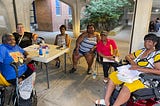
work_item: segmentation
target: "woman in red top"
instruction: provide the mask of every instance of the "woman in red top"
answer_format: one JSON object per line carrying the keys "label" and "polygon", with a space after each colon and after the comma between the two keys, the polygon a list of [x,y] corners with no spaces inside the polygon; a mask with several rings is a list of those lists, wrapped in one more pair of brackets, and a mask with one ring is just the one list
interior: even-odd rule
{"label": "woman in red top", "polygon": [[106,31],[102,31],[101,34],[101,39],[97,44],[97,50],[98,54],[102,59],[103,57],[103,63],[102,61],[104,76],[104,81],[105,83],[108,82],[108,71],[111,66],[115,68],[113,69],[116,70],[116,68],[118,65],[116,61],[118,60],[116,60],[118,56],[118,49],[116,44],[114,40],[108,38],[107,35],[108,37],[108,32]]}

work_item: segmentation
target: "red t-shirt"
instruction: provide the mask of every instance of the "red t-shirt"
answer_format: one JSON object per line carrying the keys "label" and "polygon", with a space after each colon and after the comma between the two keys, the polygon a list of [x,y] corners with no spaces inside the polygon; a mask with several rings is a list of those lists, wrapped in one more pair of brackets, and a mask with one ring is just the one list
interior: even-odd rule
{"label": "red t-shirt", "polygon": [[112,56],[112,54],[113,50],[117,49],[117,46],[114,40],[110,39],[107,38],[107,43],[108,44],[104,45],[101,39],[97,44],[97,52],[101,53],[106,56]]}

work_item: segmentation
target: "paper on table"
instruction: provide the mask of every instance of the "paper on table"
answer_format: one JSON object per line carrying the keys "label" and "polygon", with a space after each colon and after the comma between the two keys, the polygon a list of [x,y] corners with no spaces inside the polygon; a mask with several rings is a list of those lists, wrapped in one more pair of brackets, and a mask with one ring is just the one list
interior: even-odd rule
{"label": "paper on table", "polygon": [[103,62],[115,62],[115,61],[107,59],[108,58],[103,58]]}

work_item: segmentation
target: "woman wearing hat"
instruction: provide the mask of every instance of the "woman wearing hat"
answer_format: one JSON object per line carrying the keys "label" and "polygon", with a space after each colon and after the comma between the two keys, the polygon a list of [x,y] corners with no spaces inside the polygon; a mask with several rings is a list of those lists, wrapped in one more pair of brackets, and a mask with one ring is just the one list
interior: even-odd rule
{"label": "woman wearing hat", "polygon": [[108,81],[108,71],[111,66],[115,68],[113,69],[116,70],[116,68],[118,65],[116,61],[117,61],[118,53],[118,49],[116,44],[115,41],[109,38],[108,37],[108,32],[106,31],[102,31],[100,35],[101,35],[101,39],[97,44],[97,49],[98,55],[104,60],[102,61],[104,76],[104,82],[107,83]]}

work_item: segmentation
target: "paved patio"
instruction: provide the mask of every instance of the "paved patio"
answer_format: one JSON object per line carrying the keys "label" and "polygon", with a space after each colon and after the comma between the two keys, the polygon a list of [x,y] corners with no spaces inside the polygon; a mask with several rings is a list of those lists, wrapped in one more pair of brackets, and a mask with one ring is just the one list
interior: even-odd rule
{"label": "paved patio", "polygon": [[[72,67],[72,63],[68,60],[67,61],[67,71],[66,75],[63,70],[65,68],[61,67],[58,69],[55,68],[55,61],[50,62],[49,65],[49,71],[50,89],[47,89],[47,87],[45,71],[38,68],[37,71],[36,88],[38,96],[38,106],[94,106],[94,100],[99,99],[104,97],[105,88],[105,84],[103,82],[103,78],[102,67],[99,63],[95,63],[98,64],[98,70],[94,68],[92,69],[98,71],[98,75],[95,80],[94,78],[93,80],[92,75],[88,75],[86,74],[87,68],[86,62],[84,58],[80,58],[80,62],[78,65],[78,69],[75,73],[71,74],[67,73]],[[130,28],[127,28],[122,31],[114,37],[111,37],[116,40],[121,54],[121,58],[122,58],[127,54],[128,54],[129,45],[128,40],[129,42]],[[53,44],[55,37],[58,32],[44,32],[38,31],[36,33],[45,38],[46,42],[49,43]],[[75,45],[75,38],[73,38],[70,53],[70,57],[72,54],[73,49]],[[72,37],[73,37],[73,33],[71,32],[66,32]],[[63,59],[63,56],[61,56],[61,60],[64,60]],[[123,39],[126,38],[128,39]]]}
{"label": "paved patio", "polygon": [[[94,106],[94,101],[97,99],[104,98],[105,90],[105,86],[106,86],[103,82],[103,77],[102,66],[98,63],[94,63],[93,66],[93,70],[98,72],[98,76],[94,79],[93,80],[92,75],[87,75],[87,64],[84,58],[81,58],[78,67],[77,71],[75,73],[71,74],[70,75],[68,71],[72,68],[72,64],[71,62],[67,57],[67,71],[66,75],[64,72],[63,61],[63,56],[60,57],[61,61],[61,66],[58,70],[55,66],[55,62],[54,60],[50,62],[48,66],[49,70],[49,73],[50,89],[47,89],[46,75],[45,71],[45,67],[44,64],[41,71],[40,67],[40,63],[37,67],[36,88],[37,93],[38,97],[38,105],[36,106]],[[127,27],[121,31],[115,36],[109,36],[114,39],[115,39],[117,44],[120,51],[120,58],[124,59],[124,56],[128,54],[129,48],[130,31],[131,27]],[[39,32],[34,32],[36,33],[40,36],[45,38],[46,43],[48,43],[53,44],[55,37],[59,32],[47,32],[37,31]],[[71,48],[69,55],[70,56],[72,55],[73,47],[74,49],[76,39],[73,37],[73,33],[68,31],[67,33],[72,37],[72,41]],[[96,65],[97,67],[94,66]]]}

